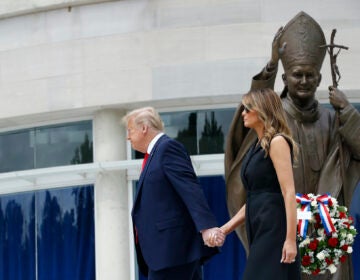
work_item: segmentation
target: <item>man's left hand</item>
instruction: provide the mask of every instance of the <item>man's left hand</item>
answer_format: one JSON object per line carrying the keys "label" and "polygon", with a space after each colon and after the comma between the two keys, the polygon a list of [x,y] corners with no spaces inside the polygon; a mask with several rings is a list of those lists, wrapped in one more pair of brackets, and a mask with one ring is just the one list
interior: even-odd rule
{"label": "man's left hand", "polygon": [[217,227],[215,227],[213,228],[207,229],[202,231],[202,237],[205,244],[206,245],[210,247],[218,247],[222,246],[225,241],[225,235],[221,229]]}

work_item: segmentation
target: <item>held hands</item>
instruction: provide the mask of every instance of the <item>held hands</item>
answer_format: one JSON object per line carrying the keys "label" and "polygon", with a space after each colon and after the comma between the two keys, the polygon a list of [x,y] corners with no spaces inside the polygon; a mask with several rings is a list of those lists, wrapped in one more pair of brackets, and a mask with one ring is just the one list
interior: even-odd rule
{"label": "held hands", "polygon": [[287,263],[289,264],[295,262],[295,258],[297,254],[296,240],[291,241],[289,240],[285,240],[282,251],[282,257],[280,261],[282,263]]}
{"label": "held hands", "polygon": [[214,227],[215,228],[206,229],[201,232],[204,243],[209,247],[218,247],[222,246],[225,241],[226,236],[222,230],[220,228]]}
{"label": "held hands", "polygon": [[349,103],[344,93],[338,89],[332,86],[329,86],[329,100],[331,104],[335,110],[340,110],[345,108]]}

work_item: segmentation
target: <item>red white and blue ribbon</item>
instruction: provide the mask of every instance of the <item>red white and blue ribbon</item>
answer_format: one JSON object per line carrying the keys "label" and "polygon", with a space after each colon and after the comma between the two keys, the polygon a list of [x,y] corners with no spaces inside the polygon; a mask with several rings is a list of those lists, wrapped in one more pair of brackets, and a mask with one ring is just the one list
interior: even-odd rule
{"label": "red white and blue ribbon", "polygon": [[331,198],[329,194],[325,194],[316,198],[318,205],[319,212],[321,219],[322,223],[327,234],[328,235],[332,234],[331,233],[336,231],[336,230],[331,219],[328,209],[329,208],[325,206],[328,205],[328,202],[330,199]]}
{"label": "red white and blue ribbon", "polygon": [[[301,210],[302,212],[306,212],[310,211],[310,205],[312,200],[305,194],[306,195],[304,195],[297,193],[296,196],[296,201],[301,204]],[[298,231],[300,236],[304,238],[306,237],[308,225],[309,221],[306,219],[299,219],[298,224]]]}
{"label": "red white and blue ribbon", "polygon": [[[331,198],[329,194],[325,194],[320,196],[316,196],[315,198],[309,196],[305,194],[305,195],[297,193],[296,196],[296,201],[301,204],[301,212],[310,211],[310,207],[312,200],[316,199],[318,206],[319,213],[322,223],[327,235],[329,235],[336,230],[333,224],[327,207],[328,202]],[[299,219],[298,224],[298,232],[301,237],[305,238],[306,236],[309,221],[306,219]]]}

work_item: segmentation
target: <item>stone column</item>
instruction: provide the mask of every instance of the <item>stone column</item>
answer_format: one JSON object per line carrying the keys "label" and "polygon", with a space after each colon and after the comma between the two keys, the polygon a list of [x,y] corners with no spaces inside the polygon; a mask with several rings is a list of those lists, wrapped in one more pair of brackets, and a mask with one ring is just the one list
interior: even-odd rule
{"label": "stone column", "polygon": [[[96,253],[96,279],[102,280],[113,279],[130,279],[130,270],[132,266],[130,265],[129,246],[130,242],[129,235],[128,187],[126,177],[126,173],[123,169],[119,171],[102,171],[97,176],[95,186],[95,223]],[[94,162],[117,161],[126,159],[126,129],[121,123],[121,119],[123,115],[123,111],[112,109],[107,109],[96,112],[93,123],[94,141]]]}

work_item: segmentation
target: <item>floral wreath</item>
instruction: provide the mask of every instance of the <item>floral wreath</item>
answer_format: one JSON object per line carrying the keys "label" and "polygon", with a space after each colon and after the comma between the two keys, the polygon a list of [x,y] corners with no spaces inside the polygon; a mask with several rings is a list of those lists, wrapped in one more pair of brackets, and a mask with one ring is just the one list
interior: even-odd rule
{"label": "floral wreath", "polygon": [[[328,194],[322,195],[309,194],[296,194],[296,198],[298,211],[298,227],[297,236],[299,243],[299,248],[301,260],[301,272],[314,275],[323,274],[328,270],[331,274],[335,273],[339,264],[345,262],[349,255],[353,250],[352,245],[357,232],[353,224],[353,218],[349,215],[347,207],[338,205],[337,200]],[[311,213],[308,218],[304,216]]]}

